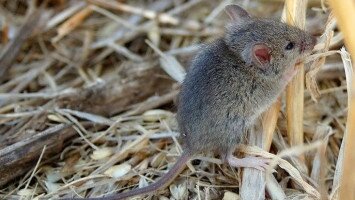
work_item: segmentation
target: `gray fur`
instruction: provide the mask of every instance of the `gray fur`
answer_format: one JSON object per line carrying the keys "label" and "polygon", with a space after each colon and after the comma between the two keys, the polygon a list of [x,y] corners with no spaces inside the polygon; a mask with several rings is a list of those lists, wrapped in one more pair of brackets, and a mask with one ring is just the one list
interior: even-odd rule
{"label": "gray fur", "polygon": [[[266,110],[277,98],[287,83],[283,81],[289,69],[292,69],[297,61],[312,50],[315,42],[314,38],[300,29],[292,27],[280,22],[252,18],[243,14],[241,20],[232,17],[233,21],[226,28],[225,36],[206,46],[195,58],[188,72],[183,84],[179,99],[177,118],[185,149],[191,154],[215,151],[225,157],[234,147],[242,142],[246,132],[260,114]],[[252,49],[255,44],[264,44],[271,49],[271,60],[266,68],[259,67],[252,57]],[[291,50],[284,50],[290,41],[295,42],[295,48]],[[300,47],[302,42],[306,47],[306,51],[301,52]]]}

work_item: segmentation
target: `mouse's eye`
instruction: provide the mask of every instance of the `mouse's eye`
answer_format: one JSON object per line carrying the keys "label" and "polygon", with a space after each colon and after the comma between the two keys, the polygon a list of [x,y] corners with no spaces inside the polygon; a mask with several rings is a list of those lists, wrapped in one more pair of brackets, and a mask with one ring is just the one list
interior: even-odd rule
{"label": "mouse's eye", "polygon": [[293,42],[289,42],[285,48],[286,50],[290,50],[294,48],[294,43]]}

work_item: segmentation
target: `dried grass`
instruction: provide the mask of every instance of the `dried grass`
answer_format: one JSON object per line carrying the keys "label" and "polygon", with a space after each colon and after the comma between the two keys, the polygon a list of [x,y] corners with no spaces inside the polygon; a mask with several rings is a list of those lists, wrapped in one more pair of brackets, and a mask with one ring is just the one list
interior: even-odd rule
{"label": "dried grass", "polygon": [[[222,34],[226,18],[223,12],[223,6],[236,1],[168,0],[153,0],[149,1],[131,0],[109,1],[98,0],[80,1],[49,0],[51,7],[44,7],[36,27],[27,16],[35,12],[34,1],[2,0],[0,6],[1,51],[6,58],[1,58],[10,67],[2,68],[4,76],[0,76],[0,199],[35,199],[79,196],[84,197],[101,196],[145,186],[157,179],[173,164],[182,151],[178,139],[174,102],[190,60],[203,43],[211,41]],[[240,199],[315,199],[345,199],[351,192],[344,187],[338,192],[341,183],[353,187],[351,176],[342,176],[343,172],[350,174],[352,152],[348,151],[353,131],[352,115],[353,95],[347,96],[347,91],[351,91],[352,68],[349,56],[345,49],[340,50],[343,44],[343,38],[353,44],[346,34],[336,29],[336,19],[345,20],[336,12],[332,16],[323,1],[310,0],[307,8],[308,18],[303,18],[307,1],[288,1],[285,8],[282,0],[240,1],[247,10],[261,17],[269,16],[280,19],[283,7],[286,22],[304,27],[319,38],[314,55],[305,60],[305,73],[307,90],[303,91],[304,77],[301,73],[289,87],[287,97],[283,96],[265,115],[249,138],[251,146],[242,146],[239,151],[245,155],[255,155],[270,158],[274,161],[266,173],[250,169],[233,169],[211,155],[201,155],[197,161],[191,162],[170,187],[155,194],[160,199]],[[18,40],[15,33],[23,23],[29,27]],[[347,25],[340,22],[340,29],[345,30]],[[12,47],[10,40],[19,43]],[[5,51],[10,47],[16,51]]]}
{"label": "dried grass", "polygon": [[[344,34],[344,39],[347,47],[351,55],[351,59],[343,48],[341,53],[344,64],[345,71],[347,84],[348,98],[348,111],[345,135],[342,144],[343,153],[338,162],[342,162],[337,165],[340,178],[339,193],[339,199],[355,199],[355,194],[353,189],[353,185],[355,185],[355,174],[352,168],[355,161],[355,155],[353,152],[355,145],[354,138],[355,140],[355,124],[353,123],[355,119],[355,93],[354,69],[351,63],[351,60],[354,61],[355,53],[355,32],[352,25],[351,21],[355,20],[355,3],[352,1],[345,1],[340,4],[330,0],[330,4],[333,8],[335,17],[338,19],[339,26]],[[335,193],[337,192],[333,190]]]}
{"label": "dried grass", "polygon": [[[287,131],[289,142],[291,146],[296,145],[303,144],[304,139],[303,128],[304,91],[304,80],[305,72],[303,63],[300,63],[297,67],[299,71],[288,85],[286,91],[286,99],[287,125],[288,131]],[[306,21],[306,14],[307,0],[287,0],[285,3],[284,14],[286,17],[286,23],[300,28],[304,30]]]}

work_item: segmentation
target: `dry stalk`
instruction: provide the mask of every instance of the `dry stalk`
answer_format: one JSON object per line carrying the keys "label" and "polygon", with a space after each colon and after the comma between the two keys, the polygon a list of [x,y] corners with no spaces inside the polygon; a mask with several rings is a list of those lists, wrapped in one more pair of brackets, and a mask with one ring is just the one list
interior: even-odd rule
{"label": "dry stalk", "polygon": [[[243,177],[240,189],[240,193],[241,199],[246,199],[261,200],[265,199],[265,172],[250,168],[244,168],[243,171]],[[261,128],[261,124],[259,122],[259,125],[254,129],[250,131],[248,142],[248,145],[251,145],[261,147],[263,146],[263,132]],[[260,192],[252,192],[255,191],[255,190]]]}
{"label": "dry stalk", "polygon": [[41,9],[37,9],[30,13],[26,21],[23,25],[18,32],[18,33],[14,39],[9,43],[8,44],[0,56],[0,80],[2,80],[10,67],[15,60],[20,51],[20,49],[25,41],[30,37],[33,31],[36,27],[38,23],[41,16],[41,14],[43,10]]}
{"label": "dry stalk", "polygon": [[262,121],[263,133],[262,131],[263,139],[263,149],[267,151],[270,149],[272,142],[273,135],[277,124],[278,116],[280,111],[281,105],[281,99],[279,98],[272,106],[272,107],[267,110],[263,115]]}
{"label": "dry stalk", "polygon": [[82,23],[82,21],[86,19],[92,12],[92,7],[88,6],[86,6],[86,7],[78,12],[61,25],[57,30],[57,36],[52,39],[52,42],[55,43],[71,32],[78,26]]}
{"label": "dry stalk", "polygon": [[[304,98],[304,67],[303,63],[298,65],[299,71],[291,82],[287,85],[286,98],[287,120],[288,129],[287,134],[288,132],[289,143],[292,145],[302,144],[304,140],[303,129],[303,120]],[[286,16],[286,22],[291,25],[304,29],[305,25],[305,12],[307,4],[307,0],[287,0],[285,8]]]}
{"label": "dry stalk", "polygon": [[[355,199],[354,187],[355,183],[355,173],[353,169],[353,165],[355,164],[355,154],[353,151],[355,147],[355,82],[353,79],[354,75],[354,69],[347,69],[348,95],[348,112],[346,130],[343,140],[344,146],[344,156],[343,160],[337,162],[343,162],[343,168],[341,177],[340,182],[339,195],[339,199],[347,199],[351,200]],[[353,24],[355,20],[355,5],[354,1],[350,0],[344,0],[340,2],[333,0],[329,0],[330,5],[336,18],[340,28],[344,35],[345,43],[351,55],[353,62],[355,57],[355,32]]]}

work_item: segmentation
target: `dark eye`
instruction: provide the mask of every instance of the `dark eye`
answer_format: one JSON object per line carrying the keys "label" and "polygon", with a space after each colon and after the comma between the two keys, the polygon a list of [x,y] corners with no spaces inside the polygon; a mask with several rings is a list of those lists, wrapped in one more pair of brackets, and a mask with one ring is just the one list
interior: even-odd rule
{"label": "dark eye", "polygon": [[294,43],[293,42],[289,42],[285,48],[286,50],[290,50],[294,48]]}

